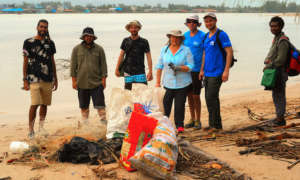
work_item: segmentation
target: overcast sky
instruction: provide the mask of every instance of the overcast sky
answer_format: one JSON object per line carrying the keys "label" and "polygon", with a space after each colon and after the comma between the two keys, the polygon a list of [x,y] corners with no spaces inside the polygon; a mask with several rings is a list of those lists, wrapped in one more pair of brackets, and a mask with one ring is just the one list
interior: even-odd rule
{"label": "overcast sky", "polygon": [[[117,4],[122,3],[128,5],[145,5],[143,4],[153,5],[160,4],[164,6],[168,5],[170,3],[182,4],[195,5],[200,5],[204,6],[211,5],[219,5],[223,3],[224,2],[227,6],[231,6],[236,5],[238,4],[242,6],[247,5],[258,6],[262,4],[264,0],[0,0],[1,5],[2,4],[7,3],[18,3],[27,2],[36,3],[53,1],[58,2],[56,1],[65,2],[69,1],[73,4],[93,4],[97,5],[108,4]],[[296,2],[300,5],[300,0],[286,0],[289,2]],[[287,1],[285,0],[276,0],[279,1]]]}

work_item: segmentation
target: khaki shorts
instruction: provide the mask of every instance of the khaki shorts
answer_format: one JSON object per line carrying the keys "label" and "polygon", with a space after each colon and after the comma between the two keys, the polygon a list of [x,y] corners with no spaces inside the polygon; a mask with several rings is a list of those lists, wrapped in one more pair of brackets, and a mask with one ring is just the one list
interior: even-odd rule
{"label": "khaki shorts", "polygon": [[40,82],[36,83],[31,83],[30,85],[31,101],[31,105],[51,105],[52,96],[52,92],[53,84],[52,82]]}

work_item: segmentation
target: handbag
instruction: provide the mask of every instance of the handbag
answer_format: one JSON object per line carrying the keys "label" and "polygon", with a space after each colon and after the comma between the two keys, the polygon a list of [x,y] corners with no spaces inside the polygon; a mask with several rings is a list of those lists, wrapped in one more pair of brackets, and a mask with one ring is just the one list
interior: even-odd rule
{"label": "handbag", "polygon": [[265,69],[263,75],[261,83],[261,85],[266,87],[267,88],[274,88],[275,86],[276,77],[277,71],[276,69]]}

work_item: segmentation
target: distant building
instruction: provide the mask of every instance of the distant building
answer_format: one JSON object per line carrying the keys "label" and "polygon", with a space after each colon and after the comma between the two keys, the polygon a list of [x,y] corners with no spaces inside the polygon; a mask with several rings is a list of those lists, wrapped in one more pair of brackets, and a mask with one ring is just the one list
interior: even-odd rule
{"label": "distant building", "polygon": [[21,8],[4,8],[6,9],[1,9],[1,12],[4,13],[21,13],[25,11]]}

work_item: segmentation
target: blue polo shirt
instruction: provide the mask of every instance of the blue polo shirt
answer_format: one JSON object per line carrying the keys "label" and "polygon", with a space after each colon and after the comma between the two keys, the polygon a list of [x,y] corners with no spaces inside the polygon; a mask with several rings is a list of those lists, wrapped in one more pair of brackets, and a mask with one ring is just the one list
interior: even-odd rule
{"label": "blue polo shirt", "polygon": [[192,72],[200,72],[201,64],[202,64],[203,48],[203,42],[205,35],[205,33],[200,30],[198,30],[197,35],[196,33],[193,37],[190,35],[190,31],[187,31],[184,35],[185,38],[184,43],[185,46],[189,47],[193,55],[194,61],[194,67],[192,70]]}
{"label": "blue polo shirt", "polygon": [[169,67],[169,64],[172,63],[176,66],[186,66],[191,70],[192,70],[194,65],[193,62],[193,56],[189,48],[183,45],[182,44],[174,56],[168,47],[168,46],[163,47],[160,54],[157,65],[156,64],[156,69],[163,69],[164,72],[163,79],[162,83],[164,87],[171,89],[178,89],[186,87],[192,83],[191,73],[190,72],[186,72],[178,71],[176,75],[174,75],[174,71]]}
{"label": "blue polo shirt", "polygon": [[[208,33],[207,35],[204,42],[205,59],[204,70],[204,76],[209,77],[217,77],[222,75],[224,71],[226,63],[225,61],[226,61],[223,55],[221,50],[218,45],[216,41],[216,38],[217,32],[211,37],[210,38]],[[221,43],[223,48],[228,47],[232,47],[231,42],[227,34],[223,31],[221,31],[219,35],[219,39]],[[220,29],[216,30],[219,31],[219,30]]]}

